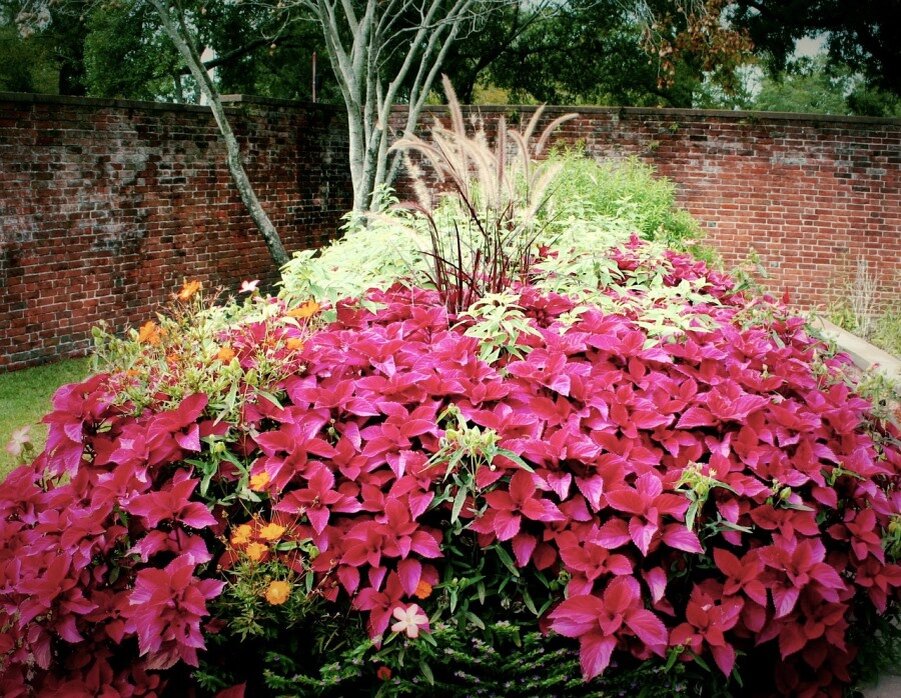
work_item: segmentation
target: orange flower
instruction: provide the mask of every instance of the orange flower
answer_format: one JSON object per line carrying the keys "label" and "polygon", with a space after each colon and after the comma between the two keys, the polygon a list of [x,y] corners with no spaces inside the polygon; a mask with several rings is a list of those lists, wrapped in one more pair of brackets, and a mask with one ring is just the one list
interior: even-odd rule
{"label": "orange flower", "polygon": [[273,523],[269,523],[260,530],[259,535],[262,538],[268,541],[276,541],[283,535],[286,530],[286,527]]}
{"label": "orange flower", "polygon": [[291,587],[288,582],[276,580],[271,582],[268,586],[265,592],[265,597],[268,603],[272,605],[280,605],[285,603],[290,596],[291,592]]}
{"label": "orange flower", "polygon": [[138,377],[141,373],[137,370],[133,369],[130,369],[125,372],[125,376],[131,378]]}
{"label": "orange flower", "polygon": [[231,362],[235,358],[236,354],[234,350],[229,346],[225,346],[220,348],[216,355],[216,359],[222,363],[227,364]]}
{"label": "orange flower", "polygon": [[202,285],[200,281],[196,280],[186,281],[181,289],[177,294],[177,298],[181,301],[189,301],[196,293],[202,289]]}
{"label": "orange flower", "polygon": [[241,546],[248,543],[252,534],[252,527],[248,524],[242,524],[235,529],[233,533],[230,541],[233,546]]}
{"label": "orange flower", "polygon": [[250,477],[249,486],[252,491],[262,491],[270,481],[270,476],[265,470]]}
{"label": "orange flower", "polygon": [[155,321],[149,320],[140,327],[138,335],[138,343],[146,343],[154,346],[159,344],[160,340],[160,331]]}
{"label": "orange flower", "polygon": [[294,318],[303,319],[311,317],[320,311],[321,307],[315,300],[311,300],[304,303],[300,306],[288,312],[287,315]]}
{"label": "orange flower", "polygon": [[251,542],[246,549],[246,554],[251,561],[258,562],[268,550],[266,546],[258,542]]}
{"label": "orange flower", "polygon": [[387,681],[391,679],[392,675],[391,669],[386,666],[382,666],[377,669],[376,675],[378,679],[382,681]]}
{"label": "orange flower", "polygon": [[173,351],[166,355],[166,360],[168,364],[173,365],[179,363],[180,356],[177,352]]}
{"label": "orange flower", "polygon": [[289,338],[286,343],[287,348],[292,351],[299,351],[303,349],[304,345],[303,341],[297,338]]}
{"label": "orange flower", "polygon": [[433,590],[433,586],[424,580],[420,580],[414,592],[414,596],[420,599],[424,599],[428,598],[431,594]]}

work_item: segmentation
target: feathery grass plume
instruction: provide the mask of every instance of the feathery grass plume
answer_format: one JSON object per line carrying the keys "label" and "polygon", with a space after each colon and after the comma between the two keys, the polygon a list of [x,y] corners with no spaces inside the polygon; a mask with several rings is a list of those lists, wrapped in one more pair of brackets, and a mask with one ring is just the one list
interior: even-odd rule
{"label": "feathery grass plume", "polygon": [[[558,160],[535,160],[544,152],[553,131],[577,114],[565,114],[549,123],[532,144],[544,108],[537,110],[523,132],[509,129],[503,116],[498,120],[495,146],[490,146],[483,122],[477,120],[473,135],[468,134],[462,110],[447,76],[442,81],[449,101],[450,129],[435,119],[428,142],[415,135],[399,140],[392,148],[407,151],[408,170],[414,175],[414,191],[418,201],[402,205],[418,213],[429,231],[431,250],[425,253],[432,260],[428,278],[442,296],[450,312],[458,313],[488,293],[500,293],[530,267],[532,245],[538,233],[537,213],[547,204],[551,185],[562,165]],[[416,151],[432,168],[437,182],[446,186],[448,195],[442,203],[453,211],[450,219],[440,213],[423,181],[421,168],[408,155]],[[515,149],[515,157],[510,157],[510,151]]]}

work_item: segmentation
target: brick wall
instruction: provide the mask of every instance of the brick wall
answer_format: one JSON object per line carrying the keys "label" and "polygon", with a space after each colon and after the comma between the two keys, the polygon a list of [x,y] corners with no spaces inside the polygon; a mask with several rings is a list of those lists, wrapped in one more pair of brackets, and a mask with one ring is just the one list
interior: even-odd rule
{"label": "brick wall", "polygon": [[[275,271],[231,181],[217,127],[207,109],[187,106],[30,95],[1,95],[0,100],[0,371],[84,352],[90,344],[90,327],[102,318],[119,328],[145,320],[184,278],[199,278],[209,287],[233,288],[243,279],[275,280]],[[243,104],[231,111],[246,157],[247,171],[289,251],[303,249],[334,235],[339,216],[350,207],[344,128],[334,122],[339,111],[328,107],[299,109],[270,102]]]}
{"label": "brick wall", "polygon": [[[105,318],[120,328],[144,320],[186,276],[232,289],[245,278],[274,279],[274,270],[229,178],[218,132],[208,111],[199,107],[88,99],[0,94],[0,371],[83,352],[89,346],[90,326]],[[901,120],[667,110],[578,108],[581,117],[564,125],[559,137],[582,145],[589,155],[608,158],[637,156],[677,183],[679,202],[699,219],[729,267],[742,262],[753,249],[770,275],[768,285],[802,305],[824,303],[847,283],[860,256],[880,275],[880,298],[885,304],[901,301]],[[351,206],[346,162],[346,138],[340,109],[234,96],[232,116],[246,154],[249,174],[290,251],[315,245],[334,234],[340,214]],[[478,111],[490,122],[499,114],[527,120],[531,109],[482,108]],[[549,107],[545,119],[570,110]]]}
{"label": "brick wall", "polygon": [[[578,112],[580,117],[563,124],[553,141],[580,145],[587,155],[597,158],[637,157],[677,184],[677,201],[701,222],[708,242],[720,252],[728,269],[743,263],[754,253],[767,273],[764,283],[776,292],[788,291],[792,301],[803,307],[822,306],[846,291],[860,257],[867,260],[870,272],[879,276],[879,301],[883,305],[901,302],[901,119],[664,109],[569,107],[547,107],[538,130],[563,113]],[[467,109],[480,115],[487,127],[504,114],[510,123],[529,121],[533,108],[481,107]],[[444,111],[435,107],[430,114],[441,115]]]}

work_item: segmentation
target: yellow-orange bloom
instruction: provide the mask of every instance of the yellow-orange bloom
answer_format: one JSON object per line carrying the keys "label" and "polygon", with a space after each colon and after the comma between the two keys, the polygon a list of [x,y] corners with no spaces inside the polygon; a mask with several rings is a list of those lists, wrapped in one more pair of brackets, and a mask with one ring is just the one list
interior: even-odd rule
{"label": "yellow-orange bloom", "polygon": [[262,491],[270,481],[270,477],[267,471],[263,471],[251,476],[249,482],[249,486],[252,491]]}
{"label": "yellow-orange bloom", "polygon": [[414,592],[414,596],[420,599],[424,599],[428,598],[431,594],[433,590],[433,586],[424,580],[420,580]]}
{"label": "yellow-orange bloom", "polygon": [[177,294],[178,300],[185,301],[190,300],[196,293],[202,289],[202,285],[200,281],[196,280],[186,281],[181,289]]}
{"label": "yellow-orange bloom", "polygon": [[146,343],[154,346],[159,344],[160,340],[160,333],[157,325],[154,321],[149,320],[140,327],[138,335],[138,339],[139,343]]}
{"label": "yellow-orange bloom", "polygon": [[252,533],[252,527],[248,524],[241,524],[233,532],[230,543],[234,546],[239,546],[247,544],[250,540]]}
{"label": "yellow-orange bloom", "polygon": [[262,538],[268,541],[276,541],[283,535],[286,530],[286,527],[273,523],[269,523],[260,530],[259,535]]}
{"label": "yellow-orange bloom", "polygon": [[245,552],[250,560],[256,562],[260,560],[267,551],[267,547],[259,542],[251,542],[247,547]]}
{"label": "yellow-orange bloom", "polygon": [[288,582],[277,580],[271,582],[268,586],[265,592],[265,597],[268,603],[272,605],[280,605],[285,603],[291,595],[291,586]]}
{"label": "yellow-orange bloom", "polygon": [[304,343],[303,341],[297,338],[289,338],[286,343],[287,348],[292,351],[299,351],[303,349]]}
{"label": "yellow-orange bloom", "polygon": [[220,348],[216,355],[216,359],[221,362],[227,364],[231,362],[235,358],[236,354],[234,350],[229,346],[225,346]]}
{"label": "yellow-orange bloom", "polygon": [[300,306],[288,312],[287,315],[294,318],[303,319],[311,317],[320,311],[321,307],[320,304],[313,300],[311,300],[304,303]]}

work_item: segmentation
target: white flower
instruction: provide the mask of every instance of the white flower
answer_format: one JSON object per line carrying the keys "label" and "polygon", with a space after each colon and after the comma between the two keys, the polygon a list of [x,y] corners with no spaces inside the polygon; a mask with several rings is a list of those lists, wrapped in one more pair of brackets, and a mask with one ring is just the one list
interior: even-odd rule
{"label": "white flower", "polygon": [[244,280],[241,285],[240,289],[240,293],[255,293],[260,282],[257,278],[256,280]]}
{"label": "white flower", "polygon": [[18,458],[22,453],[26,445],[31,444],[32,440],[30,434],[31,426],[27,425],[16,430],[12,433],[10,441],[6,445],[5,450],[14,457]]}
{"label": "white flower", "polygon": [[399,606],[394,608],[392,614],[398,621],[391,626],[391,630],[398,633],[405,632],[408,637],[413,638],[419,637],[420,628],[428,630],[428,618],[417,604],[413,604],[405,608]]}

